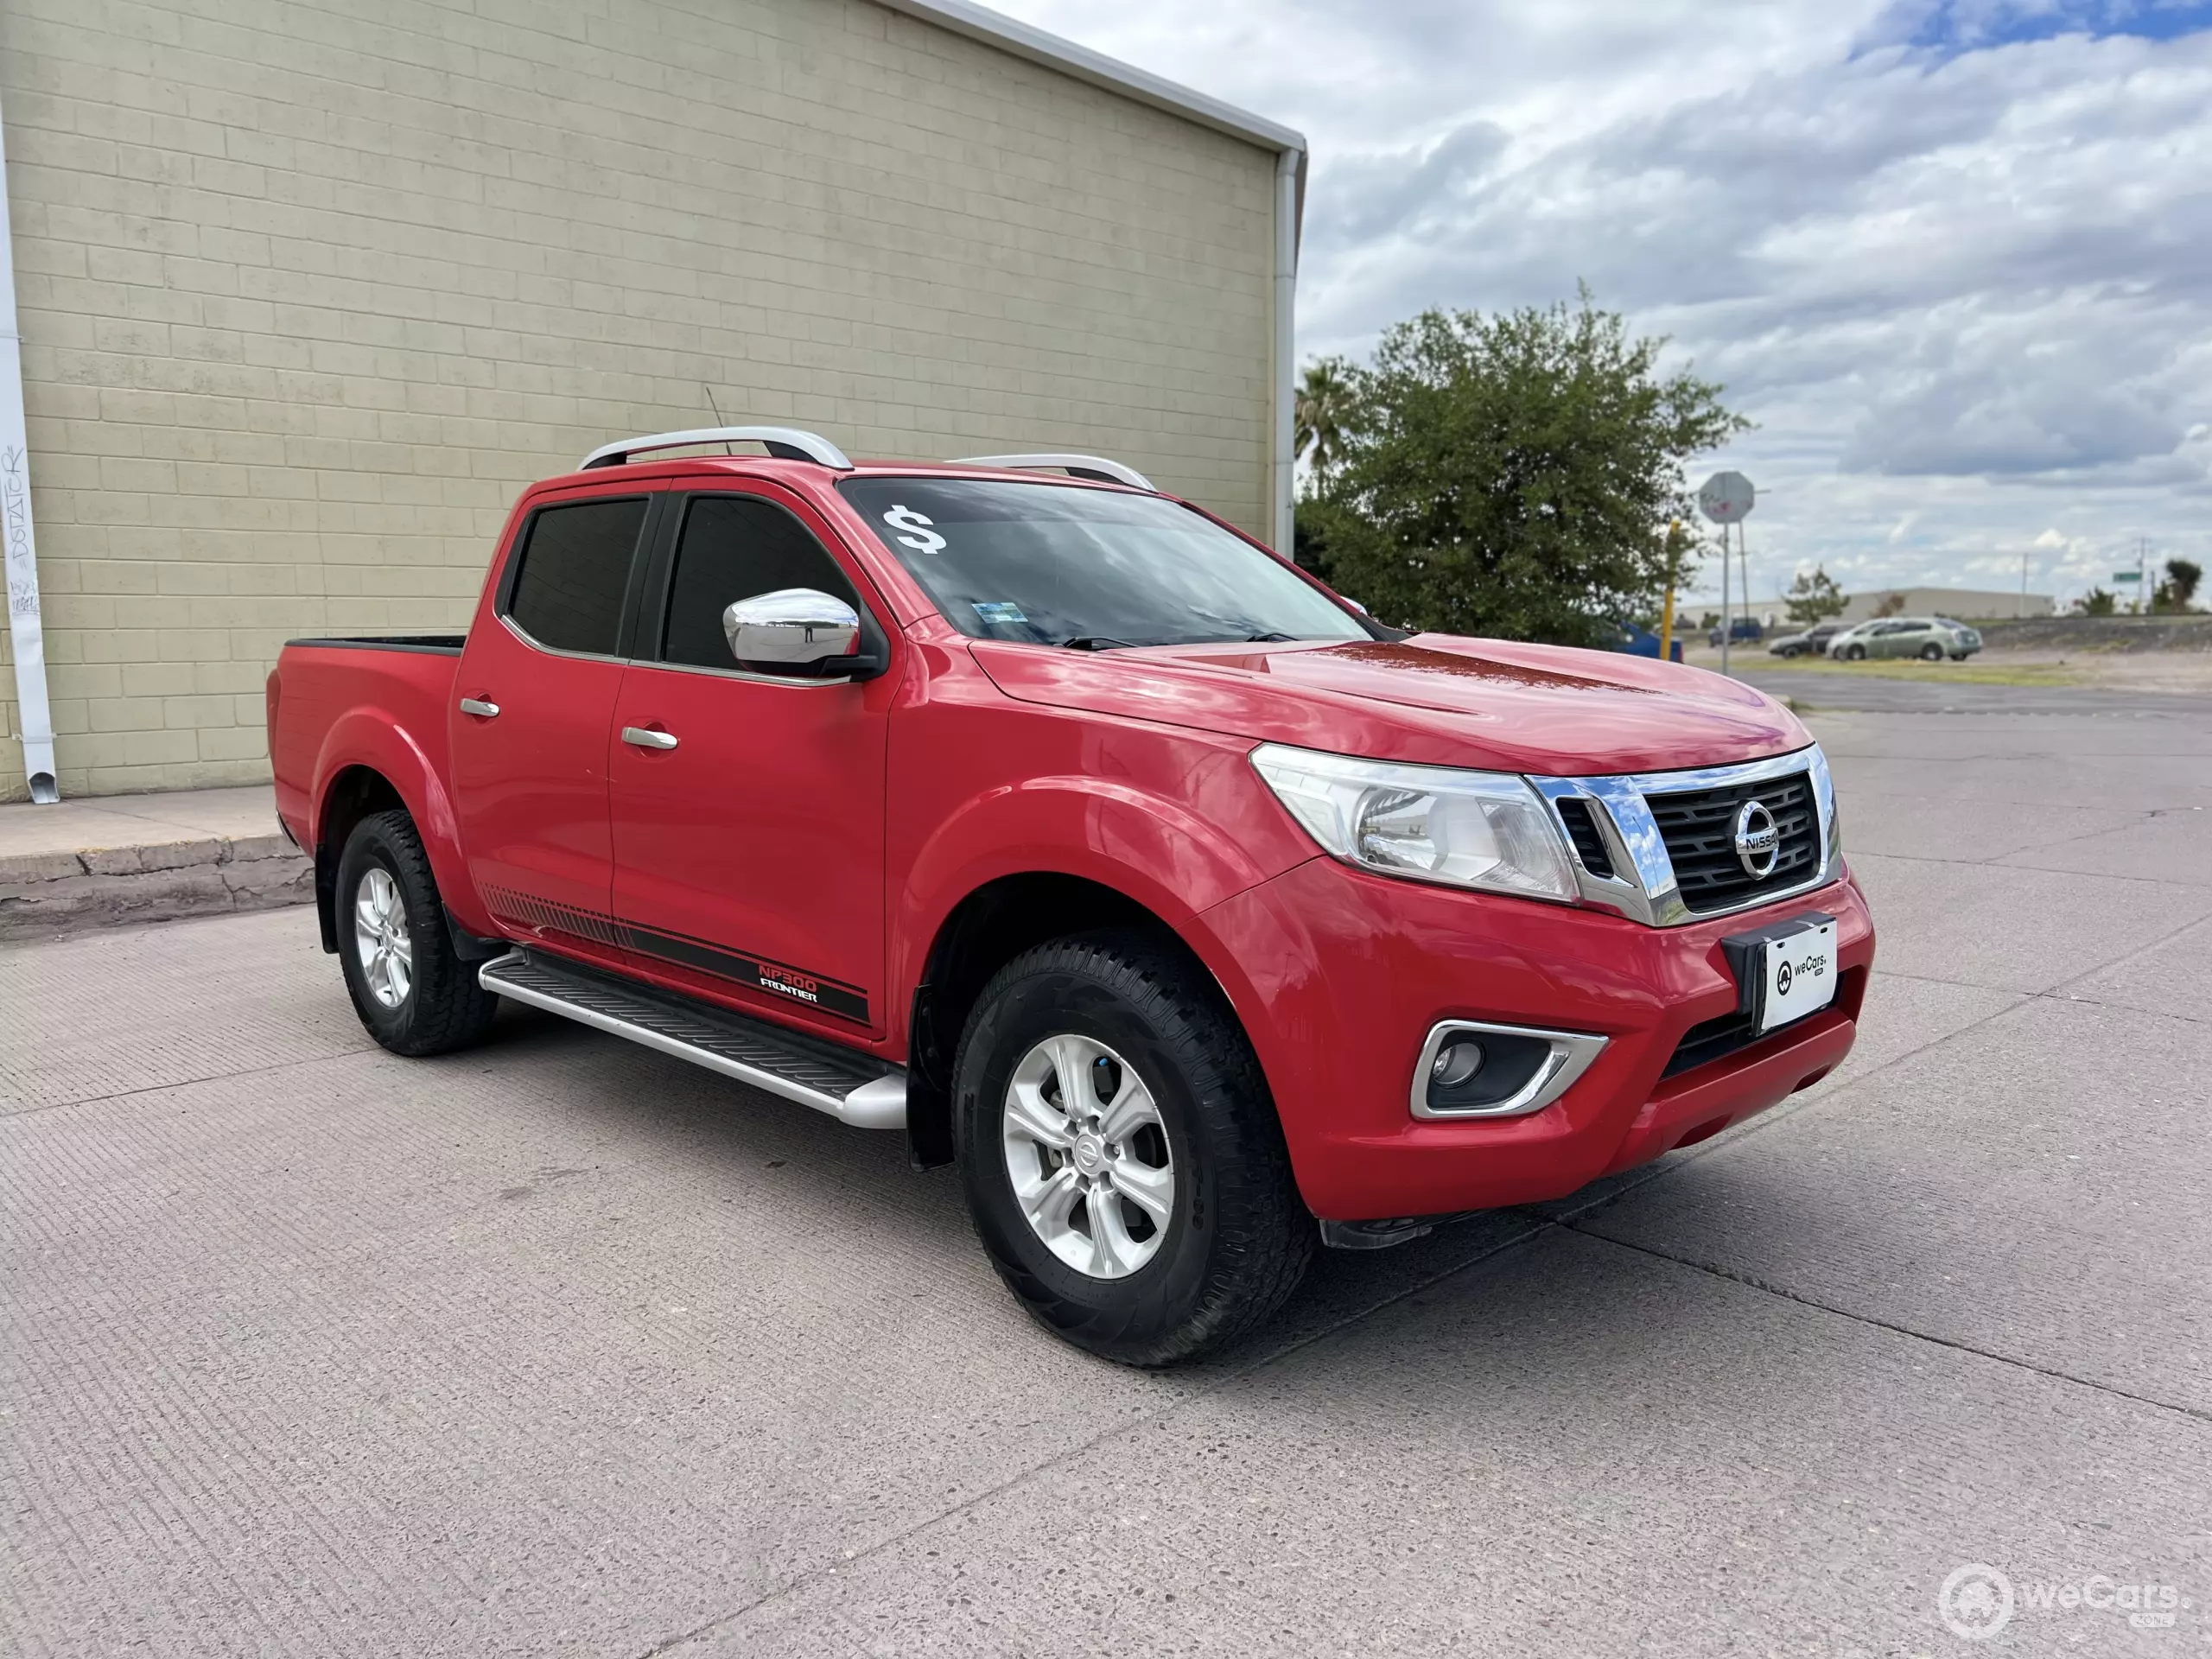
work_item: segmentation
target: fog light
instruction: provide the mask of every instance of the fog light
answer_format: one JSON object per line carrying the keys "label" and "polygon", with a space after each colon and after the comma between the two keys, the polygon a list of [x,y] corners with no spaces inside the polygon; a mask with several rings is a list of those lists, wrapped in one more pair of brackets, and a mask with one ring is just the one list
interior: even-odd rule
{"label": "fog light", "polygon": [[1410,1106],[1414,1117],[1438,1119],[1515,1116],[1543,1109],[1565,1093],[1605,1047],[1608,1039],[1599,1035],[1453,1019],[1433,1026],[1413,1071]]}
{"label": "fog light", "polygon": [[1447,1090],[1457,1089],[1471,1080],[1482,1068],[1485,1058],[1481,1046],[1476,1042],[1464,1040],[1449,1044],[1439,1051],[1432,1067],[1433,1085]]}

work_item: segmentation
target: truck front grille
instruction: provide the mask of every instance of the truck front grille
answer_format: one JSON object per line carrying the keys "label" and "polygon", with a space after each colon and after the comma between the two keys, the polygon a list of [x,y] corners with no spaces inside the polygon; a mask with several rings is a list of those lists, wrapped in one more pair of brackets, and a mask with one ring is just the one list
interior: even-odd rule
{"label": "truck front grille", "polygon": [[[1666,848],[1683,902],[1692,912],[1700,913],[1739,906],[1765,893],[1786,891],[1808,880],[1821,861],[1820,828],[1809,774],[1802,771],[1775,779],[1681,793],[1649,793],[1644,798]],[[1774,868],[1764,877],[1750,873],[1733,846],[1736,824],[1744,804],[1757,799],[1771,815],[1781,838]]]}
{"label": "truck front grille", "polygon": [[[1817,743],[1796,751],[1752,761],[1669,771],[1567,777],[1530,775],[1528,780],[1554,810],[1585,902],[1653,926],[1672,927],[1775,903],[1815,889],[1841,873],[1830,772]],[[1773,821],[1775,864],[1762,875],[1752,871],[1764,862],[1764,838],[1747,838],[1751,868],[1735,845],[1741,816],[1749,802],[1758,802]],[[1754,812],[1745,830],[1763,831],[1765,819]]]}

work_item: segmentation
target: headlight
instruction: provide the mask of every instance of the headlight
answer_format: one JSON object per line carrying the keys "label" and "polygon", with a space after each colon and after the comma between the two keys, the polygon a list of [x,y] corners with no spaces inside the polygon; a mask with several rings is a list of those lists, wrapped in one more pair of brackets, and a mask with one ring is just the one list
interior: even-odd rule
{"label": "headlight", "polygon": [[1252,765],[1283,804],[1325,849],[1339,858],[1381,874],[1558,901],[1573,902],[1578,892],[1564,841],[1536,792],[1519,776],[1381,762],[1267,744],[1252,753]]}

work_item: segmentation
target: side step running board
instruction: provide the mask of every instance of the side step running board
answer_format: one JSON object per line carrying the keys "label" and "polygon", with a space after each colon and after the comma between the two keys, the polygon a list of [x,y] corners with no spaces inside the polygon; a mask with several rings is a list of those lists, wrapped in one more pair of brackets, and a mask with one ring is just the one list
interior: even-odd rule
{"label": "side step running board", "polygon": [[519,949],[480,969],[480,982],[488,990],[645,1046],[829,1114],[855,1128],[893,1129],[905,1127],[906,1072],[866,1055],[704,1003]]}

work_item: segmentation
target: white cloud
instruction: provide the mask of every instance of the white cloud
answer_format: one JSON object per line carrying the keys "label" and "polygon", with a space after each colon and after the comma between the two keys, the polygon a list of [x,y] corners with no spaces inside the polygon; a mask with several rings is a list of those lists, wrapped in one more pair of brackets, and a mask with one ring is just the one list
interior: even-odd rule
{"label": "white cloud", "polygon": [[1818,563],[1862,584],[2017,582],[2024,551],[2037,586],[2076,592],[2152,538],[2154,556],[2212,556],[2212,6],[2195,0],[1548,0],[1541,6],[1421,0],[1357,8],[1224,0],[1197,13],[1162,0],[1128,0],[1109,13],[1068,0],[1001,0],[1022,16],[1306,130],[1315,150],[1300,290],[1301,351],[1364,350],[1381,327],[1430,304],[1488,309],[1568,297],[1579,278],[1715,379],[1759,427],[1716,460],[1751,474],[1765,493],[1751,527],[1753,574]]}

